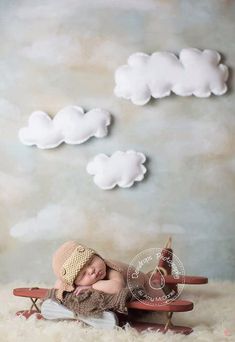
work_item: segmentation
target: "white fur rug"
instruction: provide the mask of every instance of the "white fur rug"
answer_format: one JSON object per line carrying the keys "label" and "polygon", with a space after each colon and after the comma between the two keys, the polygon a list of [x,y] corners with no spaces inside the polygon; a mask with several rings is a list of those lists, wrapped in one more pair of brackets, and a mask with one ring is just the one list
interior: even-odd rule
{"label": "white fur rug", "polygon": [[[177,334],[168,333],[164,335],[160,333],[147,331],[143,333],[138,333],[132,328],[127,327],[125,330],[120,328],[109,331],[99,330],[82,326],[82,324],[75,322],[60,322],[40,321],[33,318],[26,320],[20,317],[15,317],[15,311],[29,308],[29,300],[24,298],[15,297],[11,294],[13,288],[20,287],[35,286],[35,284],[22,284],[17,283],[5,285],[0,287],[0,341],[5,342],[12,341],[16,342],[25,341],[42,342],[53,341],[57,342],[100,341],[159,341],[200,341],[207,342],[235,341],[235,283],[226,281],[224,282],[211,282],[208,285],[190,286],[185,287],[182,298],[192,300],[196,306],[192,312],[174,314],[173,319],[173,323],[178,324],[187,325],[193,327],[194,331],[191,335],[185,336]],[[45,284],[38,284],[45,287]],[[157,317],[149,317],[153,319]]]}

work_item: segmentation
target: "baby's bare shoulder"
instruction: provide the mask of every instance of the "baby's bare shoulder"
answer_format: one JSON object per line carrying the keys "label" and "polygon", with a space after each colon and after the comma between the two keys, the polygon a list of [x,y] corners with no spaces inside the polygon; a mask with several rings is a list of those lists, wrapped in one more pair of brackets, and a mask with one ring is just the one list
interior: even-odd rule
{"label": "baby's bare shoulder", "polygon": [[120,284],[121,288],[124,288],[126,285],[126,280],[123,274],[115,270],[111,269],[109,269],[107,273],[107,280],[114,281]]}
{"label": "baby's bare shoulder", "polygon": [[123,279],[123,277],[122,273],[118,272],[118,271],[111,269],[110,268],[107,272],[107,278],[110,279]]}
{"label": "baby's bare shoulder", "polygon": [[109,273],[111,277],[119,278],[120,279],[124,279],[125,283],[126,282],[127,274],[127,272],[129,265],[125,263],[116,260],[110,259],[109,260],[109,261],[117,266],[121,271],[122,272],[115,271],[117,270],[109,269]]}

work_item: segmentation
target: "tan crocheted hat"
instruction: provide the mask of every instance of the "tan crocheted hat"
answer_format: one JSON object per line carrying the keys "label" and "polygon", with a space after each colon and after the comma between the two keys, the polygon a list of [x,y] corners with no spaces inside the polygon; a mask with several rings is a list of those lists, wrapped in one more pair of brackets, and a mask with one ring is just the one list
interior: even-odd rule
{"label": "tan crocheted hat", "polygon": [[75,289],[74,282],[79,273],[86,264],[92,259],[94,255],[100,256],[96,251],[81,244],[75,241],[68,241],[58,248],[58,250],[54,253],[52,261],[52,267],[55,274],[59,280],[59,286],[56,297],[60,300],[62,300],[64,291],[71,292]]}

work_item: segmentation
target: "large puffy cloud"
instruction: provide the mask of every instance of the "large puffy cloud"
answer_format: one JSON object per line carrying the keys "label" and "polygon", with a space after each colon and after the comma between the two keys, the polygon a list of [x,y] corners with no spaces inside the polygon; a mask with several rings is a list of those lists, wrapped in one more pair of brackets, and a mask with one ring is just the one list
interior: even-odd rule
{"label": "large puffy cloud", "polygon": [[39,148],[44,149],[55,148],[63,142],[70,144],[80,144],[86,141],[90,138],[94,136],[100,139],[108,134],[107,126],[110,125],[111,119],[109,112],[101,109],[93,109],[85,114],[81,107],[73,106],[68,106],[58,112],[52,120],[45,112],[37,111],[33,112],[30,117],[28,122],[28,126],[20,129],[19,134],[19,138],[22,143],[26,145],[35,145]]}
{"label": "large puffy cloud", "polygon": [[212,93],[216,95],[223,95],[227,90],[226,82],[228,77],[228,67],[220,63],[220,54],[215,51],[207,49],[203,51],[192,48],[188,48],[181,51],[178,58],[173,53],[165,52],[155,52],[150,56],[143,53],[136,53],[131,55],[128,59],[128,64],[118,68],[115,74],[116,87],[114,91],[117,96],[122,98],[129,99],[136,105],[145,105],[150,99],[152,95],[155,98],[162,98],[170,95],[171,91],[177,95],[184,96],[194,95],[198,97],[209,97]]}
{"label": "large puffy cloud", "polygon": [[112,189],[117,185],[124,188],[131,187],[135,181],[142,181],[146,172],[146,168],[142,165],[146,161],[146,157],[141,153],[129,150],[125,152],[117,151],[110,157],[104,154],[99,154],[95,156],[93,160],[88,163],[87,168],[87,172],[92,175],[94,175],[94,181],[96,185],[105,190]]}

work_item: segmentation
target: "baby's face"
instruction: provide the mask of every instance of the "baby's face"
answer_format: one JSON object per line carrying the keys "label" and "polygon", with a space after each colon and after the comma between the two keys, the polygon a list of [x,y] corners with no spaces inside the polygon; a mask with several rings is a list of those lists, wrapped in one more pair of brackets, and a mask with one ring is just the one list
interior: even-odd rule
{"label": "baby's face", "polygon": [[81,271],[77,277],[74,281],[75,285],[91,285],[100,280],[104,278],[106,274],[106,265],[102,258],[98,257],[100,256],[95,255],[92,259]]}

